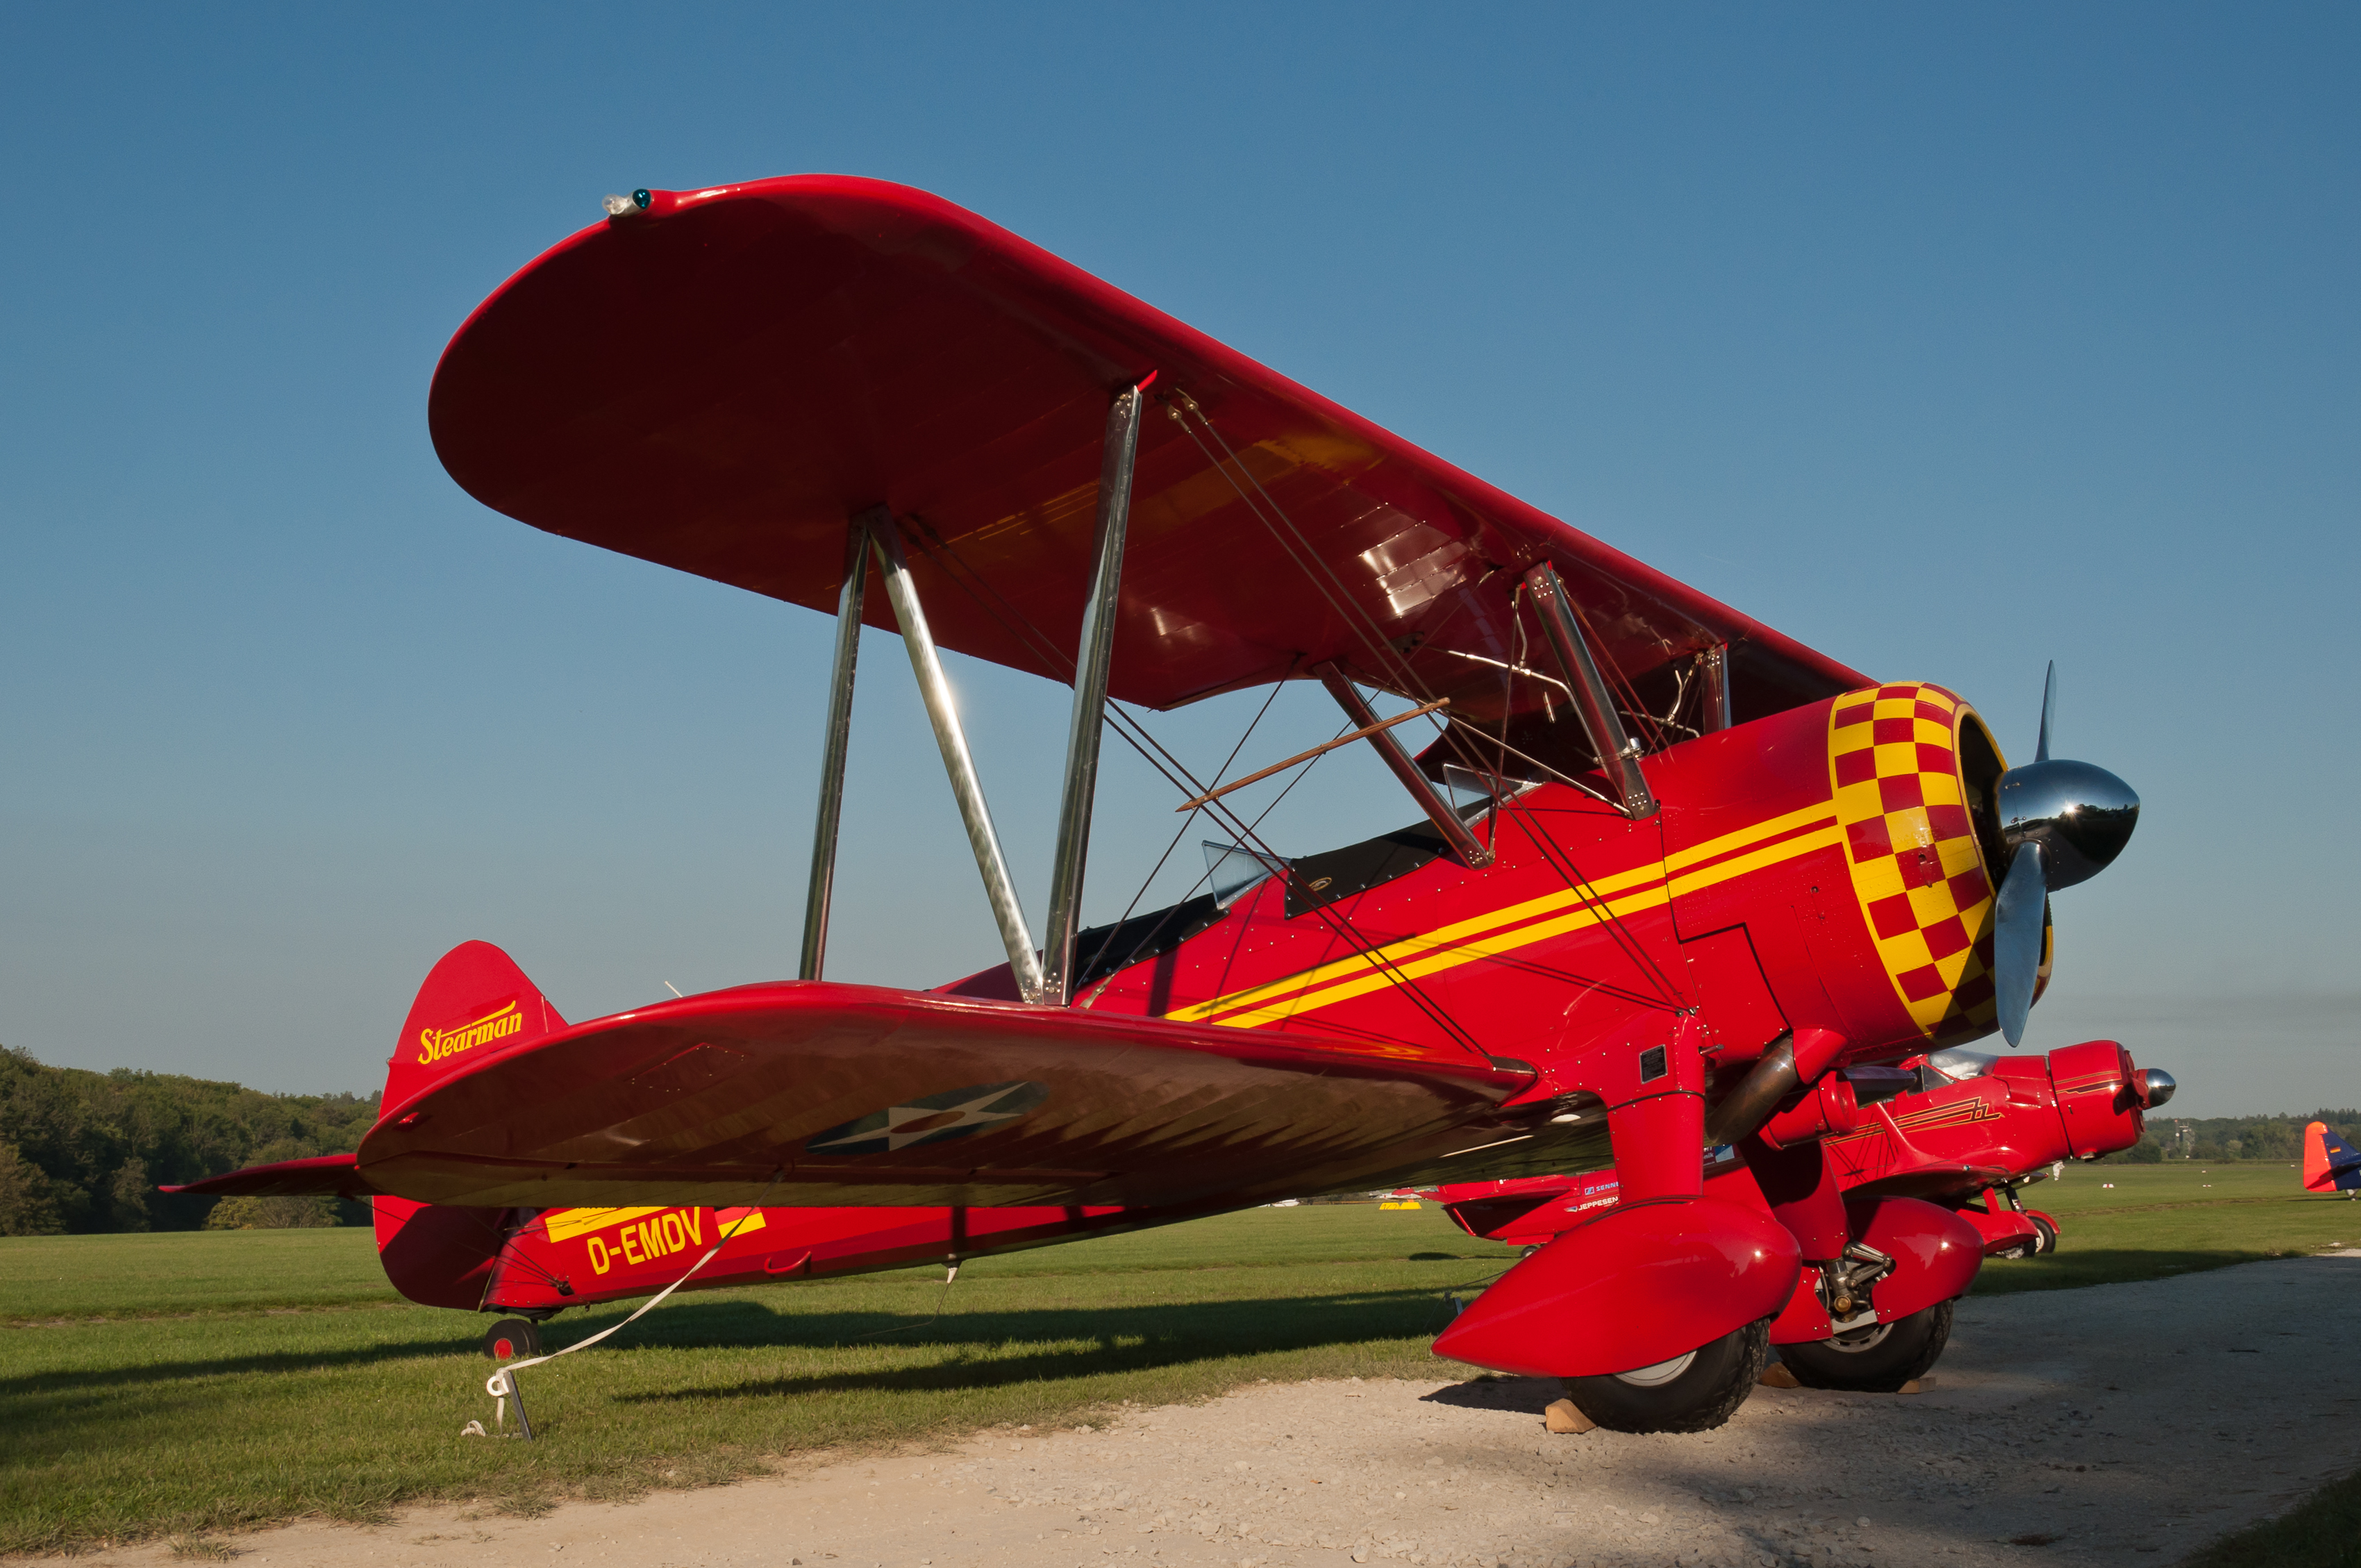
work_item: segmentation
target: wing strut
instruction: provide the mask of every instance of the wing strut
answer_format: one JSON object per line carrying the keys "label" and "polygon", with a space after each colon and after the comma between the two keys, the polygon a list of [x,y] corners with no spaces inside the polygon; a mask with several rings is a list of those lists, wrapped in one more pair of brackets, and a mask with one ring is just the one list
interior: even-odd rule
{"label": "wing strut", "polygon": [[956,704],[907,565],[898,531],[890,515],[881,509],[864,515],[857,524],[876,555],[891,606],[900,628],[992,909],[1022,996],[1028,1002],[1040,1000],[1043,981],[1040,959],[1032,940],[957,712]]}
{"label": "wing strut", "polygon": [[1137,385],[1117,394],[1107,415],[1093,556],[1093,576],[1081,630],[1063,790],[1052,871],[1040,1001],[1058,1007],[1070,1004],[1076,970],[1073,958],[1101,742],[1124,548],[1144,394]]}
{"label": "wing strut", "polygon": [[812,981],[821,979],[832,891],[862,611],[867,584],[867,537],[872,520],[888,515],[880,508],[851,521],[848,530],[844,571],[839,597],[839,622],[831,677],[821,777],[798,977]]}
{"label": "wing strut", "polygon": [[1571,606],[1570,599],[1554,568],[1545,562],[1532,568],[1525,577],[1545,631],[1570,682],[1576,708],[1623,813],[1636,820],[1654,815],[1659,807],[1640,767],[1635,748],[1627,739],[1610,693]]}
{"label": "wing strut", "polygon": [[1384,728],[1355,685],[1334,662],[1318,664],[1312,672],[1367,739],[1465,864],[1476,869],[1490,864],[1494,855],[1475,836],[1419,768],[1389,728]]}

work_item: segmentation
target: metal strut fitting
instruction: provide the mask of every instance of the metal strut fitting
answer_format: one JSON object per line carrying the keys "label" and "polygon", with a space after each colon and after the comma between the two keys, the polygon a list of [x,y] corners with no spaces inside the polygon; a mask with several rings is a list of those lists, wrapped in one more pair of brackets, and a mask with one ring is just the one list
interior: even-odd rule
{"label": "metal strut fitting", "polygon": [[1567,675],[1576,708],[1620,806],[1628,817],[1637,819],[1653,815],[1659,808],[1640,767],[1635,748],[1626,736],[1611,694],[1599,669],[1560,577],[1545,562],[1528,572],[1523,581],[1534,600],[1543,630]]}
{"label": "metal strut fitting", "polygon": [[1732,718],[1728,645],[1718,644],[1707,650],[1702,656],[1700,673],[1702,680],[1700,733],[1712,733],[1731,728]]}
{"label": "metal strut fitting", "polygon": [[1107,414],[1093,547],[1092,582],[1082,623],[1061,803],[1054,856],[1039,1001],[1060,1006],[1070,1003],[1078,969],[1074,951],[1099,758],[1127,519],[1144,395],[1136,386],[1117,394]]}

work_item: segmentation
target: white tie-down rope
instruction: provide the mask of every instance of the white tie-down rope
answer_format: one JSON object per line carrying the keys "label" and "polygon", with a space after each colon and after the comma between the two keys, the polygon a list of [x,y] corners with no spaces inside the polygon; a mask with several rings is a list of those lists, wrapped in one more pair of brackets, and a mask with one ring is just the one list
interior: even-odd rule
{"label": "white tie-down rope", "polygon": [[[626,1327],[660,1304],[695,1275],[720,1251],[752,1215],[761,1211],[761,1201],[747,1208],[707,1252],[678,1278],[620,1321],[598,1333],[547,1354],[511,1363],[495,1371],[487,1381],[487,1392],[496,1399],[495,1431],[504,1428],[505,1408],[513,1387],[511,1375],[595,1345]],[[462,1435],[484,1435],[479,1423],[471,1421]],[[766,1201],[781,1176],[775,1172],[761,1196]]]}

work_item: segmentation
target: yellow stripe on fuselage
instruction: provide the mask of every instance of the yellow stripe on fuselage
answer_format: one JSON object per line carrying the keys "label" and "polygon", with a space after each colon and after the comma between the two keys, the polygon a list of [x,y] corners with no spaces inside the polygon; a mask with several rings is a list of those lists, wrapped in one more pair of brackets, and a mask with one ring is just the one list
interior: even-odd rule
{"label": "yellow stripe on fuselage", "polygon": [[[1836,813],[1833,802],[1822,803],[1765,820],[1666,856],[1665,868],[1676,872],[1783,834],[1820,824],[1835,825]],[[1783,855],[1788,846],[1780,846]]]}
{"label": "yellow stripe on fuselage", "polygon": [[1842,842],[1832,803],[1821,803],[1677,851],[1664,861],[1601,878],[1581,890],[1568,888],[1477,916],[1277,980],[1174,1011],[1167,1016],[1181,1022],[1213,1021],[1225,1026],[1257,1027],[1380,989],[1401,978],[1412,979],[1509,953],[1604,921],[1663,905],[1673,896],[1694,892],[1779,861]]}
{"label": "yellow stripe on fuselage", "polygon": [[566,1240],[596,1231],[667,1212],[664,1206],[631,1208],[576,1208],[550,1213],[545,1222],[548,1238],[553,1242]]}

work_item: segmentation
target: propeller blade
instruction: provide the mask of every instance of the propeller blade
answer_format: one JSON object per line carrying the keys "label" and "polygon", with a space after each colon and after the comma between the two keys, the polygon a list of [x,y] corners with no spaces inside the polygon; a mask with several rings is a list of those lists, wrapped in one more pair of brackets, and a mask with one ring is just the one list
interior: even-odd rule
{"label": "propeller blade", "polygon": [[2048,761],[2050,753],[2050,738],[2056,694],[2055,660],[2049,662],[2045,678],[2045,690],[2036,758],[2037,762]]}
{"label": "propeller blade", "polygon": [[1999,1019],[2004,1035],[2011,1048],[2020,1045],[2029,1014],[2042,956],[2047,888],[2039,847],[2028,842],[2018,846],[1996,902],[1994,938],[1994,980]]}

